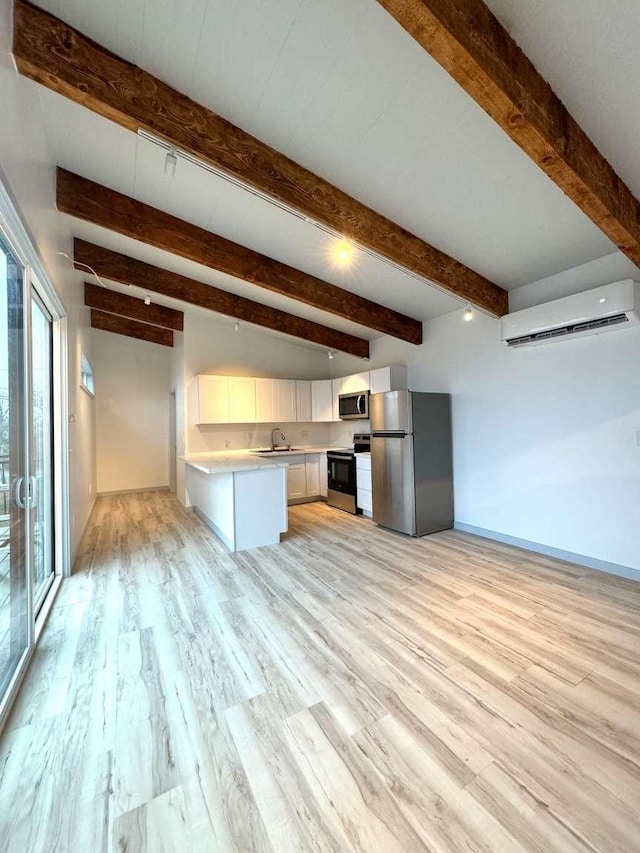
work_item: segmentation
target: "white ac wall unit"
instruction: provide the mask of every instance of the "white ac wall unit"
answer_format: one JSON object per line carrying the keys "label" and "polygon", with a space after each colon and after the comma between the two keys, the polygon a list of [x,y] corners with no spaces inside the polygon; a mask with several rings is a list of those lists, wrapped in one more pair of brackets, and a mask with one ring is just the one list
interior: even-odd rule
{"label": "white ac wall unit", "polygon": [[640,283],[630,280],[623,280],[502,316],[502,340],[510,347],[535,345],[573,338],[621,328],[626,328],[640,323]]}

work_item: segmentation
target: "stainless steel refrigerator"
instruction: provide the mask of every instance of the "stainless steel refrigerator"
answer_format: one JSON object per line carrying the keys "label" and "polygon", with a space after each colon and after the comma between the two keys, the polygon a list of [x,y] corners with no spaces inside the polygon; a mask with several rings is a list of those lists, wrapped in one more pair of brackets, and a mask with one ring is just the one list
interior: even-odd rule
{"label": "stainless steel refrigerator", "polygon": [[402,390],[370,395],[373,520],[382,526],[415,536],[420,536],[453,527],[453,485],[450,398],[448,394],[411,392]]}

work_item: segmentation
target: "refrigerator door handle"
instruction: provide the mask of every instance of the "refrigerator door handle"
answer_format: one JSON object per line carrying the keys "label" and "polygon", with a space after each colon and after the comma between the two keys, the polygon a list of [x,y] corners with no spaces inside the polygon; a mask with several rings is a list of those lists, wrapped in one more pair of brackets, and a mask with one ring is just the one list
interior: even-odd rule
{"label": "refrigerator door handle", "polygon": [[409,434],[404,431],[386,431],[378,430],[372,433],[372,437],[385,438],[394,438],[401,439],[405,438]]}

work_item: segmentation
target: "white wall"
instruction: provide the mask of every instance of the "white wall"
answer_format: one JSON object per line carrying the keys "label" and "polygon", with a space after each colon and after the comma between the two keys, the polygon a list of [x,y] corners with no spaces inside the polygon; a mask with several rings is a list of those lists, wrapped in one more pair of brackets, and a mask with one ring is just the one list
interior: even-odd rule
{"label": "white wall", "polygon": [[171,364],[171,351],[167,347],[93,329],[93,343],[96,396],[97,487],[99,493],[161,487],[169,486],[169,399]]}
{"label": "white wall", "polygon": [[[460,311],[425,323],[425,343],[417,348],[389,338],[378,339],[372,346],[372,367],[404,362],[409,368],[409,385],[412,390],[450,392],[452,397],[454,443],[455,521],[624,567],[640,570],[640,332],[638,327],[516,351],[507,349],[500,341],[500,322],[478,314],[472,323],[463,323]],[[357,365],[347,357],[335,358],[337,373],[353,372]]]}
{"label": "white wall", "polygon": [[83,304],[81,276],[73,271],[69,262],[56,255],[57,250],[73,254],[68,222],[58,215],[55,208],[55,158],[48,149],[37,84],[16,75],[10,55],[11,0],[0,0],[0,178],[8,189],[48,271],[51,280],[67,311],[69,415],[74,415],[69,427],[69,490],[70,500],[71,554],[74,558],[95,497],[95,444],[94,403],[80,388],[80,365],[79,354],[82,349],[91,357],[91,346],[88,313]]}

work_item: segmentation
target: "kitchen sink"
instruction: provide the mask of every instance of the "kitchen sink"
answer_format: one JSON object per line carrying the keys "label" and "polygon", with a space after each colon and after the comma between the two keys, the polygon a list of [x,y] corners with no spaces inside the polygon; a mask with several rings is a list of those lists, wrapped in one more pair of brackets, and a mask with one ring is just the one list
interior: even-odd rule
{"label": "kitchen sink", "polygon": [[299,452],[304,450],[304,448],[296,447],[291,447],[289,448],[277,448],[273,450],[269,449],[262,449],[252,450],[251,453],[257,455],[285,455],[289,454],[293,452]]}

